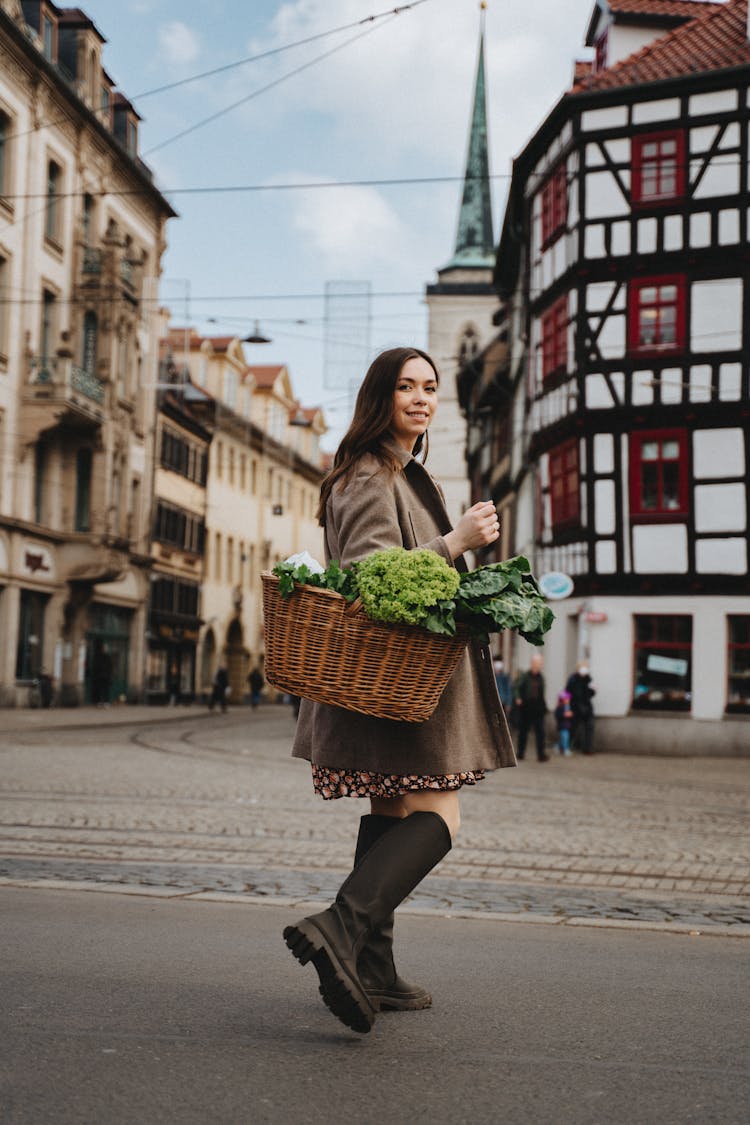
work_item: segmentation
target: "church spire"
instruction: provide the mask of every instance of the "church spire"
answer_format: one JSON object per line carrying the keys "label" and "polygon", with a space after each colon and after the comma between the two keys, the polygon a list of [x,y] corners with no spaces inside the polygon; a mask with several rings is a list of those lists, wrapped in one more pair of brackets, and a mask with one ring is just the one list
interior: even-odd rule
{"label": "church spire", "polygon": [[460,208],[454,256],[445,268],[491,268],[494,262],[495,254],[489,172],[484,54],[484,10],[482,10],[482,21],[471,124],[462,199]]}

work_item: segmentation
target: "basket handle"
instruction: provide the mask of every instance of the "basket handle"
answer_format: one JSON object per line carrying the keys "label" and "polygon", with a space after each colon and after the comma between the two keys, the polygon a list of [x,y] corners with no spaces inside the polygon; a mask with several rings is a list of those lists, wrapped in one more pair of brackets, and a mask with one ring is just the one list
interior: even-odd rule
{"label": "basket handle", "polygon": [[352,616],[362,609],[362,601],[361,597],[357,597],[354,601],[348,604],[344,611],[344,616]]}

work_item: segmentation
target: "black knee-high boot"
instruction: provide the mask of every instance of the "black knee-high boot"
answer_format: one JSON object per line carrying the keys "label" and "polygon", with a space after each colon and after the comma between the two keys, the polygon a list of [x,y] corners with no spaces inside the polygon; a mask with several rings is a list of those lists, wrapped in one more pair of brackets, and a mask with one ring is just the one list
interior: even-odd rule
{"label": "black knee-high boot", "polygon": [[451,848],[451,837],[445,821],[434,812],[417,812],[400,820],[374,843],[340,888],[333,905],[323,912],[305,918],[284,930],[284,939],[302,965],[312,960],[320,980],[320,991],[326,1005],[344,1024],[359,1032],[369,1031],[377,1014],[357,973],[357,958],[368,936],[385,922],[397,907]]}
{"label": "black knee-high boot", "polygon": [[[368,937],[359,955],[357,962],[358,975],[371,1003],[376,1010],[420,1010],[430,1007],[433,999],[424,988],[406,981],[399,976],[394,964],[393,945],[394,914],[390,914]],[[355,867],[379,838],[400,822],[400,818],[368,813],[361,818],[354,860]]]}

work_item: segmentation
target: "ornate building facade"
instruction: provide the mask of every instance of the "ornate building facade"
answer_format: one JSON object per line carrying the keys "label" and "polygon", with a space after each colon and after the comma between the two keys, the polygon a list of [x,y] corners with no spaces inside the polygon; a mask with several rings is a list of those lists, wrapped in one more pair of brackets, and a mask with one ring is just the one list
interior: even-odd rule
{"label": "ornate building facade", "polygon": [[[303,548],[322,558],[322,532],[315,519],[320,485],[324,472],[319,440],[327,429],[321,410],[302,408],[294,392],[290,374],[286,365],[247,365],[241,340],[233,337],[205,337],[190,329],[172,328],[167,337],[168,352],[178,370],[184,368],[191,382],[191,410],[197,410],[212,433],[206,485],[204,546],[195,675],[196,693],[205,697],[219,664],[227,667],[233,701],[241,700],[247,692],[247,675],[254,666],[263,666],[264,652],[260,572]],[[198,404],[194,396],[201,394],[206,402]]]}
{"label": "ornate building facade", "polygon": [[102,68],[103,36],[80,9],[64,9],[49,1],[0,0],[0,619],[6,642],[0,654],[0,696],[5,704],[25,703],[32,683],[43,670],[54,677],[57,699],[64,703],[140,696],[143,688],[155,395],[158,363],[158,307],[155,299],[167,221],[174,213],[138,156],[138,114]]}

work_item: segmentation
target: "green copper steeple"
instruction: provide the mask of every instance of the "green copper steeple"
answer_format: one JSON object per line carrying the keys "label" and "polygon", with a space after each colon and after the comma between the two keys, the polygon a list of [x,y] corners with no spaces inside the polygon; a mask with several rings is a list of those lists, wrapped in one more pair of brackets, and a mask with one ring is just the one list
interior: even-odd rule
{"label": "green copper steeple", "polygon": [[463,192],[460,210],[454,255],[444,269],[457,268],[493,268],[495,255],[489,173],[484,55],[484,28],[481,29],[474,98]]}

